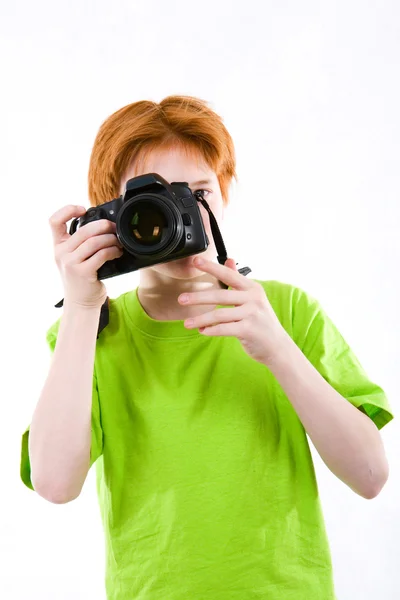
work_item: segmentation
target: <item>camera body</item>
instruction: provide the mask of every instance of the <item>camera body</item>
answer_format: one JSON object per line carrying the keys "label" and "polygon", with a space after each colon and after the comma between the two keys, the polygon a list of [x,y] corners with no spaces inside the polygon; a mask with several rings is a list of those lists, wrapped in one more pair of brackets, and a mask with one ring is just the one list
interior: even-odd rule
{"label": "camera body", "polygon": [[116,223],[116,234],[123,247],[123,255],[119,258],[105,262],[98,271],[98,279],[105,279],[157,264],[179,259],[205,251],[209,245],[209,240],[205,230],[198,203],[200,192],[192,194],[187,182],[174,182],[170,184],[158,174],[150,173],[127,180],[125,191],[121,196],[101,205],[88,209],[84,216],[74,219],[69,233],[74,233],[77,228],[99,219],[107,219]]}

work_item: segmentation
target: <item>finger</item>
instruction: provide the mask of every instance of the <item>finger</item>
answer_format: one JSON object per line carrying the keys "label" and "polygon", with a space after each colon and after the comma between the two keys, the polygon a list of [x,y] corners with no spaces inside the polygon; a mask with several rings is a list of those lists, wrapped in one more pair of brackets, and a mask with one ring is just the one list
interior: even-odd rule
{"label": "finger", "polygon": [[247,305],[241,305],[240,307],[231,308],[217,309],[190,319],[185,320],[184,324],[186,327],[191,329],[196,328],[209,327],[221,323],[235,322],[242,320],[248,316],[249,312]]}
{"label": "finger", "polygon": [[239,321],[224,323],[220,323],[214,326],[202,328],[199,328],[199,332],[203,335],[210,336],[237,337],[242,336],[242,324],[245,322],[244,321]]}
{"label": "finger", "polygon": [[236,263],[233,258],[228,258],[226,262],[225,261],[225,266],[232,269],[232,270],[237,271]]}
{"label": "finger", "polygon": [[64,240],[67,235],[67,222],[74,217],[82,216],[86,212],[85,208],[81,206],[71,205],[67,205],[55,212],[49,219],[49,223],[51,228],[54,244],[56,244]]}
{"label": "finger", "polygon": [[[201,271],[209,273],[215,276],[216,278],[229,286],[238,290],[247,290],[254,286],[254,282],[248,279],[237,271],[235,271],[227,266],[218,264],[200,257],[195,257],[192,265]],[[201,260],[201,264],[199,264],[198,260]]]}
{"label": "finger", "polygon": [[103,248],[117,246],[118,241],[115,234],[105,234],[93,236],[88,239],[79,246],[73,253],[74,259],[77,263],[80,263],[87,259]]}
{"label": "finger", "polygon": [[67,239],[65,243],[66,244],[65,249],[68,252],[73,252],[84,242],[92,237],[111,233],[115,234],[116,230],[116,224],[108,219],[100,219],[89,223],[78,228],[76,232]]}
{"label": "finger", "polygon": [[179,296],[178,299],[179,303],[183,305],[208,305],[213,304],[230,306],[233,305],[243,305],[248,299],[248,292],[246,291],[214,289],[209,291],[201,292],[186,293]]}
{"label": "finger", "polygon": [[112,247],[103,248],[97,252],[91,257],[82,263],[84,266],[85,272],[89,273],[93,273],[99,270],[100,268],[105,262],[119,258],[120,258],[121,254],[120,250],[115,246],[110,246]]}

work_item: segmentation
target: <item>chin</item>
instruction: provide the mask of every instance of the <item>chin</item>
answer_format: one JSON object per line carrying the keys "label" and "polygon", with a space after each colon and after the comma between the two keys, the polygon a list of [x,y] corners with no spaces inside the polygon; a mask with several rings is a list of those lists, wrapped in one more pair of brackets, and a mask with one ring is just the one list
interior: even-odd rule
{"label": "chin", "polygon": [[154,270],[165,276],[171,277],[177,279],[189,279],[198,277],[205,274],[204,273],[192,265],[193,256],[189,256],[191,257],[187,257],[166,263],[161,263],[150,268]]}

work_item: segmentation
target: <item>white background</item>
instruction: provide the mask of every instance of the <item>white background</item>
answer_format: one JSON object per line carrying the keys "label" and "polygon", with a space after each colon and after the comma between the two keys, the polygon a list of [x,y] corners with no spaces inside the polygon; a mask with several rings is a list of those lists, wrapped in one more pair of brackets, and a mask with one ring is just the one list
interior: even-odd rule
{"label": "white background", "polygon": [[[60,207],[68,203],[88,205],[86,184],[90,151],[99,126],[113,111],[141,98],[159,101],[168,94],[191,94],[207,100],[223,116],[237,148],[239,183],[234,189],[223,232],[229,255],[253,269],[252,276],[259,279],[276,279],[298,285],[319,299],[374,381],[384,388],[395,412],[399,413],[400,286],[399,282],[400,92],[400,7],[395,0],[316,2],[309,0],[225,2],[219,1],[65,1],[8,2],[1,0],[1,106],[2,306],[2,396],[0,551],[0,597],[9,600],[104,599],[104,544],[92,468],[79,499],[67,505],[53,505],[26,488],[19,479],[20,436],[30,420],[51,361],[44,334],[61,313],[52,306],[64,296],[54,259],[48,217]],[[318,456],[314,456],[334,562],[338,600],[394,600],[400,597],[399,427],[396,419],[382,430],[391,469],[390,480],[378,498],[368,501],[357,496],[329,472]],[[138,285],[136,272],[107,282],[111,298]]]}

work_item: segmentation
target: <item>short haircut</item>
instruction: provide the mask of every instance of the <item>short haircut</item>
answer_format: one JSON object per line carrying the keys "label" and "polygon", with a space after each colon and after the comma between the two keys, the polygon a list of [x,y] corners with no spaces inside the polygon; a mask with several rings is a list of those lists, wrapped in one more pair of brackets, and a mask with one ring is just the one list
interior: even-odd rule
{"label": "short haircut", "polygon": [[119,196],[121,180],[131,162],[143,160],[153,150],[180,146],[189,151],[201,156],[217,175],[222,194],[224,205],[228,204],[228,191],[232,178],[236,178],[236,161],[233,141],[222,120],[203,100],[188,96],[175,96],[167,97],[158,104],[152,101],[139,101],[128,105],[113,113],[101,126],[96,137],[91,155],[88,176],[89,198],[92,206],[97,206]]}

